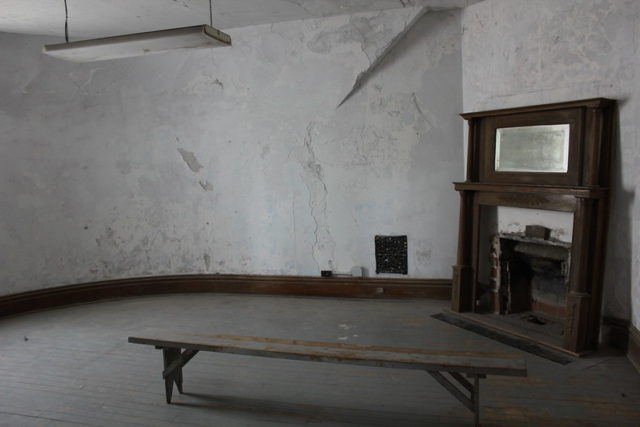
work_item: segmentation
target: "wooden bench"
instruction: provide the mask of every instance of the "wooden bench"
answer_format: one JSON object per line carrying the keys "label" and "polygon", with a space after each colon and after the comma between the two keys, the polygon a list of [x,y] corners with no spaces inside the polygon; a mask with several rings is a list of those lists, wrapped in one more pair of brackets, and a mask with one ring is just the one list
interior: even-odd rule
{"label": "wooden bench", "polygon": [[480,379],[490,375],[527,376],[526,362],[520,355],[486,353],[459,351],[448,351],[372,346],[361,346],[333,343],[223,335],[199,335],[153,330],[128,338],[129,343],[152,345],[163,350],[164,368],[162,375],[165,381],[166,401],[170,404],[174,383],[182,394],[183,375],[182,369],[200,350],[223,353],[306,361],[348,364],[367,366],[419,370],[426,371],[458,400],[474,413],[476,425],[479,425],[479,405]]}

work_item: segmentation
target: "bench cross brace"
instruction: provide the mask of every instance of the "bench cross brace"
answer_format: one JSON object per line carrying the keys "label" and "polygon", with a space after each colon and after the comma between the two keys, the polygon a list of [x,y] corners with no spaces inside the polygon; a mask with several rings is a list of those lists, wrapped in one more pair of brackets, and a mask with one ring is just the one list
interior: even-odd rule
{"label": "bench cross brace", "polygon": [[[475,426],[479,426],[479,394],[480,390],[479,383],[480,378],[484,378],[486,376],[482,374],[469,374],[467,375],[473,379],[473,383],[466,379],[464,376],[457,372],[448,372],[455,382],[448,378],[440,371],[426,371],[459,401],[474,413]],[[468,395],[463,392],[456,384],[458,384],[468,391]]]}

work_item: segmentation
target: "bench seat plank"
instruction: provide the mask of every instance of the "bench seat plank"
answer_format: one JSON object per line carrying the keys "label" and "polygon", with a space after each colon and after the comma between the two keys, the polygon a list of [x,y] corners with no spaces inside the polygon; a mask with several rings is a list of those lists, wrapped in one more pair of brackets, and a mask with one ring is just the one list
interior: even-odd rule
{"label": "bench seat plank", "polygon": [[144,344],[167,348],[177,348],[253,356],[347,364],[381,367],[424,370],[486,375],[527,376],[526,361],[519,355],[497,353],[433,350],[406,348],[371,346],[361,346],[346,344],[226,335],[190,334],[156,330],[148,330],[137,336],[128,337],[130,343]]}

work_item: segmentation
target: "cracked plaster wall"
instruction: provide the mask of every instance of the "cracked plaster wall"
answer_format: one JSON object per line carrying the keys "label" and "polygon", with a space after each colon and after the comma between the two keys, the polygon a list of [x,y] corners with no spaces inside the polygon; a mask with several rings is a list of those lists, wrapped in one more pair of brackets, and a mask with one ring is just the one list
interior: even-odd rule
{"label": "cracked plaster wall", "polygon": [[319,275],[320,268],[347,271],[356,264],[374,272],[374,234],[408,234],[410,277],[448,277],[456,255],[458,199],[450,183],[462,178],[461,79],[460,12],[428,13],[381,64],[364,86],[338,110],[336,106],[368,63],[420,11],[416,7],[388,11],[244,28],[233,31],[233,48],[176,53],[89,64],[70,64],[40,55],[41,45],[56,40],[0,33],[0,127],[2,134],[0,153],[0,294],[113,278],[182,273],[217,273]]}
{"label": "cracked plaster wall", "polygon": [[638,50],[640,38],[640,2],[632,0],[535,0],[487,0],[464,9],[462,17],[463,33],[463,95],[465,112],[597,97],[617,98],[619,109],[618,133],[614,148],[615,156],[612,173],[612,197],[604,288],[604,314],[631,319],[636,328],[640,326],[640,204],[634,194],[640,183],[640,156],[638,118],[640,114],[640,54]]}

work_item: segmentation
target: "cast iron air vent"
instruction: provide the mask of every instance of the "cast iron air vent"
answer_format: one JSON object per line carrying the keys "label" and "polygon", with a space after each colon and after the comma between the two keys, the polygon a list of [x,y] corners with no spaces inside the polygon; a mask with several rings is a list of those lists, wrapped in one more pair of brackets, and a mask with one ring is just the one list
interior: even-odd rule
{"label": "cast iron air vent", "polygon": [[376,235],[375,241],[376,273],[408,274],[407,259],[407,236],[382,236]]}

